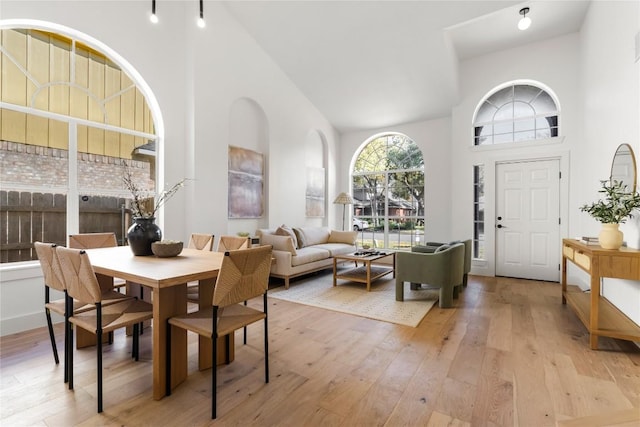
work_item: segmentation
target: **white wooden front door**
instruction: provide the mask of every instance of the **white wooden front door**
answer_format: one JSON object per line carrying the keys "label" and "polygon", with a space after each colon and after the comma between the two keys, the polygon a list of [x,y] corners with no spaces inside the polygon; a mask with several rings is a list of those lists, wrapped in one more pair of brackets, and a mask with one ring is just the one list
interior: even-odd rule
{"label": "white wooden front door", "polygon": [[548,160],[499,163],[496,167],[496,275],[511,277],[550,281],[559,281],[560,216],[559,199],[560,190],[559,159]]}

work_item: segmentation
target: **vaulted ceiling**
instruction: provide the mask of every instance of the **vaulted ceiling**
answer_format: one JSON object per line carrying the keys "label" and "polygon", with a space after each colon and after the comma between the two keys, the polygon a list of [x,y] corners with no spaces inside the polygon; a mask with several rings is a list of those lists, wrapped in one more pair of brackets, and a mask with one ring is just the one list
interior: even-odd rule
{"label": "vaulted ceiling", "polygon": [[[458,99],[458,62],[473,57],[579,31],[589,5],[587,0],[536,0],[527,2],[470,0],[466,1],[335,1],[226,1],[227,8],[300,89],[340,132],[376,128],[415,121],[448,116]],[[519,9],[526,6],[530,8],[531,27],[525,31],[518,30]]]}

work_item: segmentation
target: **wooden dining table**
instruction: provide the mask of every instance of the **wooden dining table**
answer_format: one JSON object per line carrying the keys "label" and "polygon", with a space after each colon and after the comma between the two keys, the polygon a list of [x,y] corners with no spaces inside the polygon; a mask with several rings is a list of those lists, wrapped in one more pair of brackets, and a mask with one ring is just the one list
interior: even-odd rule
{"label": "wooden dining table", "polygon": [[[187,282],[199,281],[200,307],[210,306],[216,279],[223,259],[223,253],[184,248],[178,257],[162,258],[151,256],[134,256],[128,246],[86,249],[101,287],[113,286],[113,277],[125,279],[133,289],[135,283],[151,290],[151,302],[153,306],[152,334],[153,398],[157,401],[165,396],[165,383],[170,380],[173,389],[187,378],[187,332],[177,327],[173,332],[171,350],[172,370],[170,379],[166,378],[166,346],[167,318],[187,312]],[[212,348],[210,339],[200,337],[199,346],[199,369],[211,368],[211,354]],[[226,337],[220,337],[218,343],[218,364],[223,360],[226,348]],[[230,357],[233,361],[233,335],[229,335]]]}

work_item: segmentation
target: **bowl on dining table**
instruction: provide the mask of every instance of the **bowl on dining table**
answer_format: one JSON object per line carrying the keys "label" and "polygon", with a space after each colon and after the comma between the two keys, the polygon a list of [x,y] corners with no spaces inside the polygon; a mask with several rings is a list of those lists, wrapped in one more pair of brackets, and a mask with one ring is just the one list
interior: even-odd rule
{"label": "bowl on dining table", "polygon": [[183,248],[183,241],[167,240],[162,240],[151,243],[151,249],[154,255],[158,257],[173,257],[178,256],[181,252]]}

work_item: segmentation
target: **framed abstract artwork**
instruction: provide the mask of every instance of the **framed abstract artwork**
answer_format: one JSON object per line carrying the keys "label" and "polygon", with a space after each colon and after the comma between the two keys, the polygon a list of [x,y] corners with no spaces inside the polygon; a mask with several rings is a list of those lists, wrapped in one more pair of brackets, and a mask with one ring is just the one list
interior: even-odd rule
{"label": "framed abstract artwork", "polygon": [[325,168],[319,168],[307,167],[306,188],[306,217],[325,217]]}
{"label": "framed abstract artwork", "polygon": [[229,146],[228,157],[228,218],[261,218],[264,214],[264,156],[258,152],[238,147]]}

